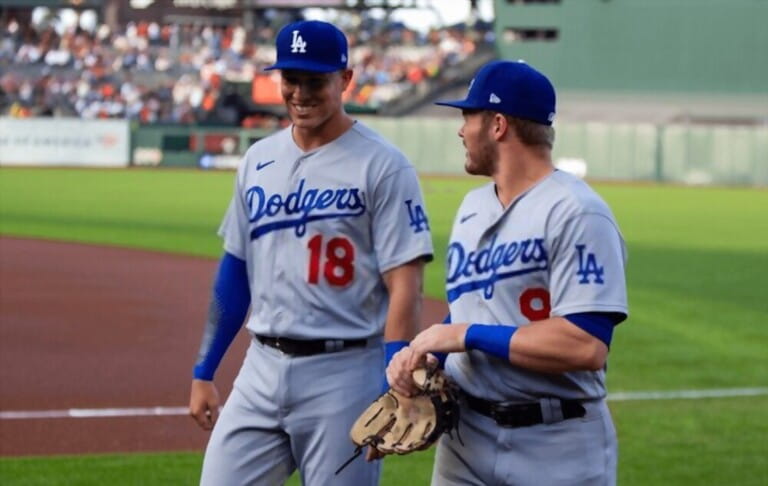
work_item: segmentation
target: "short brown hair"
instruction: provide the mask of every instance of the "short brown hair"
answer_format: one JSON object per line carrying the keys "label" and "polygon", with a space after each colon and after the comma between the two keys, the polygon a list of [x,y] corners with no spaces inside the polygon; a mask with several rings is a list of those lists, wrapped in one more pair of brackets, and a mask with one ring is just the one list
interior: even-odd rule
{"label": "short brown hair", "polygon": [[524,145],[533,146],[545,146],[552,150],[555,138],[555,132],[553,127],[530,121],[505,115],[510,125],[514,127],[516,134]]}
{"label": "short brown hair", "polygon": [[[552,150],[555,138],[555,132],[553,126],[545,125],[524,119],[513,117],[502,113],[498,113],[504,116],[509,124],[515,131],[516,136],[520,139],[523,144],[529,146],[545,146]],[[487,120],[491,119],[493,115],[498,112],[486,111],[485,114]]]}

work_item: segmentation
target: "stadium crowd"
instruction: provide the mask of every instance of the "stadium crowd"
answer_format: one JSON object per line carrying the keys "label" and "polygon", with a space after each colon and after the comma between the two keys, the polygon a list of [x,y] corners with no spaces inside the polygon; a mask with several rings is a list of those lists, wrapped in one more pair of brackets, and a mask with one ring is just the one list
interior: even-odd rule
{"label": "stadium crowd", "polygon": [[[210,123],[261,126],[277,123],[278,117],[268,107],[281,104],[278,91],[279,75],[262,71],[274,58],[274,36],[285,18],[264,16],[250,29],[236,23],[225,26],[198,24],[162,24],[152,21],[131,22],[116,30],[95,22],[91,29],[77,25],[63,30],[46,23],[23,25],[12,19],[0,24],[0,115],[16,117],[43,116],[75,116],[85,118],[126,118],[144,123]],[[416,89],[427,80],[439,77],[446,68],[458,64],[474,53],[479,44],[493,42],[489,26],[482,30],[459,27],[441,29],[423,33],[361,15],[344,27],[350,42],[350,65],[356,69],[353,86],[346,94],[346,103],[373,111]]]}

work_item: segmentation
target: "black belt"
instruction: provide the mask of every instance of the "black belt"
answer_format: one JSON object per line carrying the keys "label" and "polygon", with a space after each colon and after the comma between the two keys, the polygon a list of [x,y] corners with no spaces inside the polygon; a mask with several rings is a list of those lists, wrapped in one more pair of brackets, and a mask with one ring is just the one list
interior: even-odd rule
{"label": "black belt", "polygon": [[350,340],[299,340],[287,338],[256,335],[255,337],[263,344],[279,350],[286,354],[298,356],[307,356],[324,353],[335,352],[350,348],[359,347],[364,347],[368,344],[366,339]]}
{"label": "black belt", "polygon": [[[462,392],[464,398],[468,407],[476,412],[494,419],[499,426],[510,428],[530,426],[544,423],[544,415],[541,404],[537,402],[514,404],[488,401]],[[586,414],[586,410],[578,400],[565,400],[559,399],[563,419],[568,419],[582,417]]]}

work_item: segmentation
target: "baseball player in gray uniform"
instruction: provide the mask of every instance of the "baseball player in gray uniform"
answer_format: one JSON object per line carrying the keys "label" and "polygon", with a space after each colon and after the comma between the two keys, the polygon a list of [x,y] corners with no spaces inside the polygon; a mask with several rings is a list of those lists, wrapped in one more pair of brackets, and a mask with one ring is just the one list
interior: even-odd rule
{"label": "baseball player in gray uniform", "polygon": [[614,326],[626,319],[625,245],[614,217],[605,202],[582,180],[554,168],[551,158],[556,93],[548,78],[524,62],[495,61],[482,67],[471,84],[465,100],[437,103],[462,109],[464,124],[458,132],[466,148],[465,170],[471,174],[490,176],[492,182],[468,193],[456,214],[448,248],[446,289],[450,315],[446,325],[431,325],[395,355],[386,372],[392,388],[406,394],[413,392],[410,372],[416,365],[447,352],[446,371],[460,385],[462,398],[458,437],[443,436],[437,446],[432,485],[610,485],[616,482],[617,440],[606,401],[605,366]]}
{"label": "baseball player in gray uniform", "polygon": [[[347,40],[335,26],[324,22],[304,21],[285,26],[276,37],[277,63],[268,68],[281,70],[281,91],[293,125],[250,146],[237,172],[233,196],[220,228],[225,250],[214,285],[213,297],[191,388],[190,413],[203,429],[213,429],[205,455],[201,479],[202,485],[279,485],[297,468],[305,485],[377,485],[381,462],[354,461],[339,477],[333,472],[350,454],[349,430],[357,416],[383,391],[386,361],[418,332],[424,264],[432,255],[432,242],[416,170],[398,150],[361,123],[345,114],[341,98],[353,75],[347,67]],[[218,417],[219,397],[212,380],[219,362],[251,308],[246,327],[253,338],[232,391]]]}

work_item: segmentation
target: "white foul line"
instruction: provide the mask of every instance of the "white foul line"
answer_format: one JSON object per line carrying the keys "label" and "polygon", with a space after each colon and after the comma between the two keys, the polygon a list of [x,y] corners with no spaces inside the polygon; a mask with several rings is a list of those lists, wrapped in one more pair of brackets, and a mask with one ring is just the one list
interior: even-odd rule
{"label": "white foul line", "polygon": [[624,392],[608,393],[608,401],[652,400],[685,399],[719,398],[726,397],[759,396],[768,394],[768,388],[762,387],[754,388],[711,389],[705,390],[687,390],[665,391],[629,392]]}
{"label": "white foul line", "polygon": [[[0,419],[10,420],[15,419],[44,419],[67,418],[98,418],[121,417],[160,416],[179,416],[188,415],[189,411],[188,407],[164,407],[158,406],[145,408],[112,408],[90,409],[40,410],[16,411],[0,411]],[[634,392],[615,392],[608,395],[608,401],[660,400],[741,397],[768,395],[768,387],[757,387],[755,388],[743,388],[694,390],[658,391]]]}
{"label": "white foul line", "polygon": [[117,417],[160,416],[170,416],[187,415],[190,410],[186,407],[161,407],[140,408],[116,408],[82,409],[48,410],[26,411],[0,411],[0,419],[41,419],[64,418],[94,418]]}

